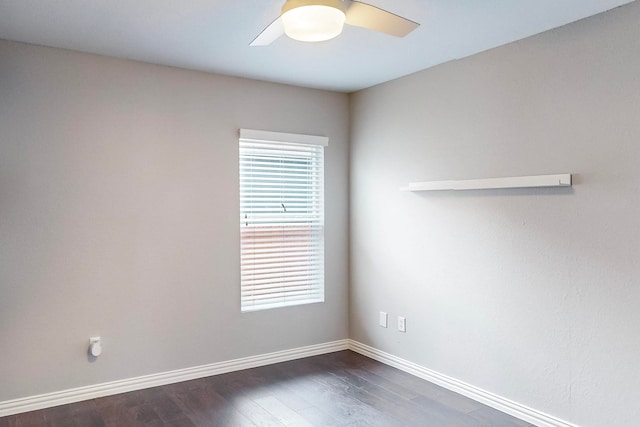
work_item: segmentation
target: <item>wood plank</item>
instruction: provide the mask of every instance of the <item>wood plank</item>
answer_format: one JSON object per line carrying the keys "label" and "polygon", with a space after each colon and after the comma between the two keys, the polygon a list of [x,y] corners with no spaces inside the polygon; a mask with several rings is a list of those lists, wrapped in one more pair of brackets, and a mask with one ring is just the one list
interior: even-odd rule
{"label": "wood plank", "polygon": [[0,427],[41,426],[60,427],[93,426],[97,427],[126,426],[170,426],[183,427],[206,426],[246,426],[349,427],[370,426],[389,427],[426,426],[489,427],[493,426],[514,427],[531,427],[529,423],[517,419],[416,377],[353,352],[347,350],[328,354],[132,392],[0,418]]}

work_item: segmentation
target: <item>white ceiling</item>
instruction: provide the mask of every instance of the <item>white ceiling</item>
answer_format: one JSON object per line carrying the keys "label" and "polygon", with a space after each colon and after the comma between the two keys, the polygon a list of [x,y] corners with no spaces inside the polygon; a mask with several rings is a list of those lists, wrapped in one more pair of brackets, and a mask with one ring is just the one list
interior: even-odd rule
{"label": "white ceiling", "polygon": [[354,27],[346,27],[342,35],[330,41],[314,44],[296,42],[284,37],[267,47],[249,47],[251,40],[277,16],[284,0],[0,0],[0,38],[210,72],[233,75],[310,87],[349,92],[364,88],[451,60],[467,56],[575,21],[633,1],[627,0],[370,0],[366,2],[421,23],[420,27],[405,38],[397,38]]}

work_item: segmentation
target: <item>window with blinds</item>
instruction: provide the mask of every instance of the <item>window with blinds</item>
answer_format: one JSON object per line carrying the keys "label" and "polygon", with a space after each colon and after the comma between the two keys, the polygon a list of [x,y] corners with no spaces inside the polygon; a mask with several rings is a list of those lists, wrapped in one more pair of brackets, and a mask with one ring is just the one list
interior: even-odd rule
{"label": "window with blinds", "polygon": [[241,282],[241,308],[243,312],[324,301],[324,148],[329,138],[321,137],[241,129],[239,144],[240,174]]}

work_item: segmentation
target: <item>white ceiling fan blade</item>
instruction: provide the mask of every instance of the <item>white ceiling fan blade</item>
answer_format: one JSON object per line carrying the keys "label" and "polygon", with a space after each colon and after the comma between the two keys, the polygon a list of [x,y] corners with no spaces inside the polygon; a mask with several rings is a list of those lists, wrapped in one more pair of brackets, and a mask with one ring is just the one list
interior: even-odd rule
{"label": "white ceiling fan blade", "polygon": [[380,32],[399,37],[404,37],[419,26],[420,24],[371,5],[357,1],[353,1],[346,13],[346,23],[350,25],[361,27]]}
{"label": "white ceiling fan blade", "polygon": [[265,46],[270,44],[284,34],[284,29],[281,18],[279,17],[275,20],[260,33],[250,44],[250,46]]}

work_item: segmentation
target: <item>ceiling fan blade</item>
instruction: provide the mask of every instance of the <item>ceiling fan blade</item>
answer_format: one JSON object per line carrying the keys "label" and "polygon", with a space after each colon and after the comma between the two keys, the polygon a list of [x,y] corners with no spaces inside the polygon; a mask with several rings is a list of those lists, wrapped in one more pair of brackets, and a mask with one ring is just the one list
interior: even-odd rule
{"label": "ceiling fan blade", "polygon": [[281,18],[279,17],[275,20],[260,33],[250,44],[250,46],[265,46],[270,44],[284,34],[284,29]]}
{"label": "ceiling fan blade", "polygon": [[404,37],[419,26],[420,24],[371,5],[357,1],[353,1],[346,13],[346,23],[350,25],[361,27],[380,32],[399,37]]}

